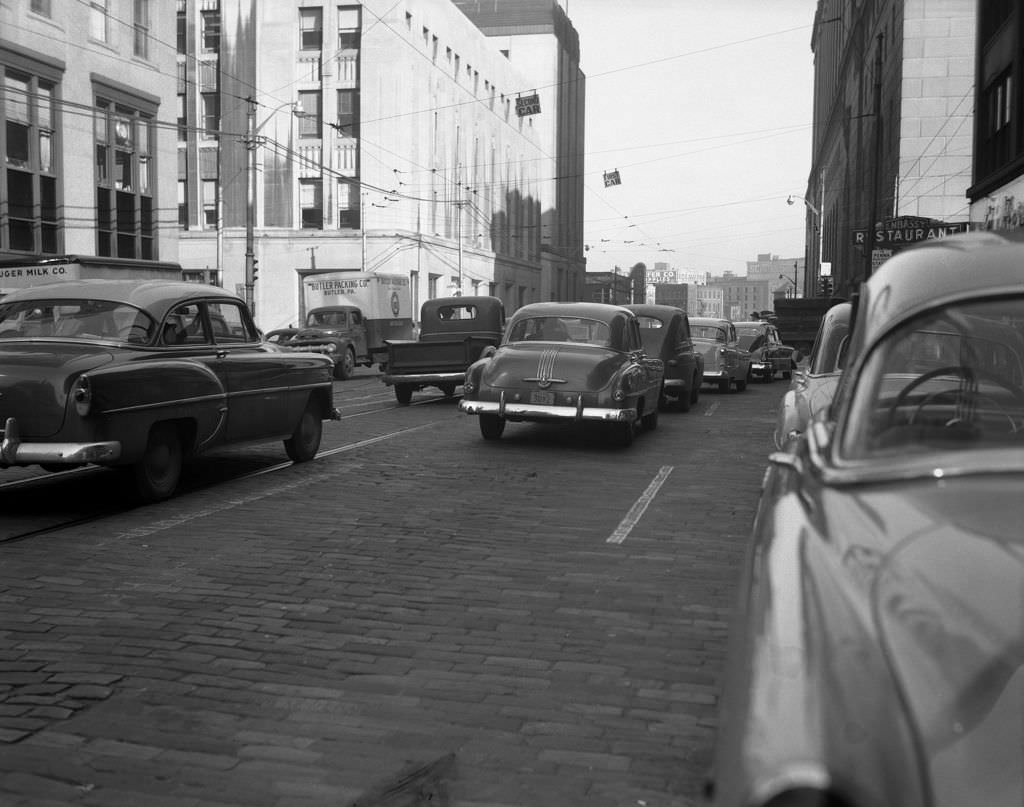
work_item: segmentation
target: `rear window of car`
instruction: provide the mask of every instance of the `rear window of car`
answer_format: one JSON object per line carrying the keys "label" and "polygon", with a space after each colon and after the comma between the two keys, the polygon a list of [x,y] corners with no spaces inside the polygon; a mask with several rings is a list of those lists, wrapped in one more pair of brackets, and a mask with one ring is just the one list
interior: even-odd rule
{"label": "rear window of car", "polygon": [[84,299],[40,299],[13,301],[0,304],[0,339],[47,337],[71,339],[117,341],[140,344],[148,343],[153,335],[155,322],[147,313],[133,306],[119,302]]}
{"label": "rear window of car", "polygon": [[609,326],[604,322],[591,319],[567,316],[539,316],[520,319],[511,325],[506,338],[506,342],[529,341],[545,341],[585,343],[600,346],[609,346],[611,337]]}

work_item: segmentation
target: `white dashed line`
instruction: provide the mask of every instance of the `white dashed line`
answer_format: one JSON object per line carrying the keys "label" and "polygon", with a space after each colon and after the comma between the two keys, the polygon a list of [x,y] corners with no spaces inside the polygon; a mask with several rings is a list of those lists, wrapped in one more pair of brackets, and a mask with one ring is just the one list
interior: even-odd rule
{"label": "white dashed line", "polygon": [[663,466],[644,492],[634,504],[613,533],[606,539],[607,543],[621,544],[626,539],[672,471],[675,466]]}

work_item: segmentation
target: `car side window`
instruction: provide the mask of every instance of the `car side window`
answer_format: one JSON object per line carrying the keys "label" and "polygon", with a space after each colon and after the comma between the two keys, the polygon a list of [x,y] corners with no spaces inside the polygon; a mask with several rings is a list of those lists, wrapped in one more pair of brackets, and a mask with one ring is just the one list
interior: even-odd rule
{"label": "car side window", "polygon": [[249,321],[245,316],[241,305],[233,302],[212,302],[207,304],[210,323],[214,339],[218,343],[242,343],[258,341],[257,336],[249,329]]}
{"label": "car side window", "polygon": [[161,332],[161,340],[164,345],[174,346],[192,344],[203,344],[208,341],[205,327],[198,304],[184,304],[176,307],[168,314]]}

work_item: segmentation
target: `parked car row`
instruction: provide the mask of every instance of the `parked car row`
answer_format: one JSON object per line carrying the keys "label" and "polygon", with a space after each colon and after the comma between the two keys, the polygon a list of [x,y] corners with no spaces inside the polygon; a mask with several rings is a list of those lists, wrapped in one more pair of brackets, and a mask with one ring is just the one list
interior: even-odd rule
{"label": "parked car row", "polygon": [[932,806],[974,804],[1015,807],[1024,801],[1024,719],[1024,503],[1024,238],[1019,231],[972,233],[923,243],[891,257],[864,283],[856,300],[831,307],[821,324],[807,370],[796,373],[778,418],[777,451],[769,457],[733,620],[710,790],[715,807],[804,804]]}

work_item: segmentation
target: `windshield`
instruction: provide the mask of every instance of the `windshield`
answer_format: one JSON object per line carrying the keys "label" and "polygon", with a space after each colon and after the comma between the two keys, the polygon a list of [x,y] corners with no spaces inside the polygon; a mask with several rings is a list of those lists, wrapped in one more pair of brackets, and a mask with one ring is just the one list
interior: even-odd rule
{"label": "windshield", "polygon": [[605,347],[610,345],[610,330],[607,323],[595,320],[566,316],[539,316],[521,319],[515,322],[509,330],[505,342],[530,341],[544,341],[585,343]]}
{"label": "windshield", "polygon": [[703,325],[694,325],[692,328],[692,335],[694,338],[709,339],[722,343],[726,342],[726,334],[725,330],[717,326]]}
{"label": "windshield", "polygon": [[751,350],[759,348],[765,340],[764,335],[759,329],[753,328],[741,328],[737,327],[737,339],[739,346],[745,349]]}
{"label": "windshield", "polygon": [[306,326],[313,327],[344,327],[346,324],[346,311],[313,311],[308,314]]}
{"label": "windshield", "polygon": [[80,340],[110,340],[141,344],[149,343],[154,331],[154,321],[147,313],[131,305],[109,301],[82,299],[39,300],[35,299],[0,303],[0,339],[47,337]]}
{"label": "windshield", "polygon": [[868,356],[855,389],[841,443],[843,453],[852,458],[911,456],[936,451],[1006,448],[1020,452],[1024,429],[1024,296],[1007,299],[963,303],[939,309],[909,322],[886,335]]}

